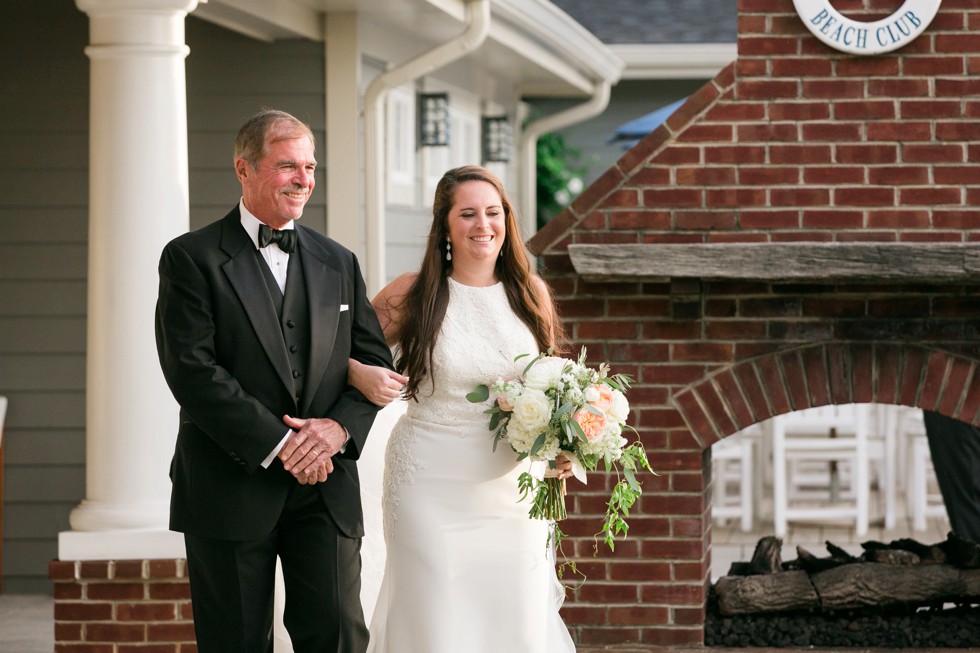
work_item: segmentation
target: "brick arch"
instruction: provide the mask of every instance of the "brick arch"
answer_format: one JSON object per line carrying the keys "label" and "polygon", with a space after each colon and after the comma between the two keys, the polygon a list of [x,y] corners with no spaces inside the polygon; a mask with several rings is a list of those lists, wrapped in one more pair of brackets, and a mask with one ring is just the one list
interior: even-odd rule
{"label": "brick arch", "polygon": [[957,355],[938,348],[909,344],[883,344],[860,342],[842,342],[801,346],[746,360],[720,370],[676,393],[671,400],[684,419],[694,438],[704,448],[735,432],[776,415],[822,405],[852,403],[882,403],[907,405],[935,411],[980,426],[980,359]]}

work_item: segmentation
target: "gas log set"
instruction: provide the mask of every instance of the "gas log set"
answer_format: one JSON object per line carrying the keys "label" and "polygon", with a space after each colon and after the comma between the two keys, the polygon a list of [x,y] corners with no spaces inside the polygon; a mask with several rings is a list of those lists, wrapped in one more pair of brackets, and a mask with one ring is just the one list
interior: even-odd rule
{"label": "gas log set", "polygon": [[980,647],[980,545],[949,535],[945,541],[930,546],[908,538],[885,543],[869,541],[862,544],[863,554],[855,556],[827,541],[828,557],[818,557],[798,546],[796,560],[781,562],[781,539],[766,536],[758,541],[752,561],[733,563],[727,575],[719,579],[709,593],[705,629],[705,646],[801,647],[937,647],[960,648]]}

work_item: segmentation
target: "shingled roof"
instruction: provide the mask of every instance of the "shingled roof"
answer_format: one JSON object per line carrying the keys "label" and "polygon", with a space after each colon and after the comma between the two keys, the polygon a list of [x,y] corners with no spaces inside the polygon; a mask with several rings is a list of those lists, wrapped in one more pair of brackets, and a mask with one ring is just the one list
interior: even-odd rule
{"label": "shingled roof", "polygon": [[607,45],[636,44],[715,43],[734,43],[737,35],[737,4],[735,0],[551,0],[554,4],[567,13]]}

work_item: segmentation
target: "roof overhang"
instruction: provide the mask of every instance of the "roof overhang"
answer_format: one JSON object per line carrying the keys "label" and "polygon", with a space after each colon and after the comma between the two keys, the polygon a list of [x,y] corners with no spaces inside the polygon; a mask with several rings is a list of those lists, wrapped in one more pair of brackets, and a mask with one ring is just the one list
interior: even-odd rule
{"label": "roof overhang", "polygon": [[[592,94],[598,82],[618,82],[624,68],[623,61],[609,48],[568,15],[546,0],[492,0],[491,32],[486,42],[474,55],[486,69],[508,81],[524,96],[586,97]],[[362,20],[385,29],[410,34],[423,50],[459,35],[466,18],[466,0],[209,0],[198,5],[192,15],[255,39],[267,41],[300,37],[320,42],[324,39],[324,16],[332,12],[354,12]]]}
{"label": "roof overhang", "polygon": [[608,48],[626,64],[621,78],[633,80],[664,79],[710,79],[726,66],[737,58],[737,47],[734,43],[710,43],[690,44],[686,43],[666,44],[632,44],[612,45]]}

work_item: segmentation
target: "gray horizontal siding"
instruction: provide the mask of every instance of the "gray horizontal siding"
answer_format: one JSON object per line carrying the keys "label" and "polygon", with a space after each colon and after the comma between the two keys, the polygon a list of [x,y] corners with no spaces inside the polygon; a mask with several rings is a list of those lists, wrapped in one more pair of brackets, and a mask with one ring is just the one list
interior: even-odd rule
{"label": "gray horizontal siding", "polygon": [[77,281],[85,277],[87,262],[87,246],[83,244],[73,245],[54,244],[36,245],[18,245],[0,244],[0,280],[19,280]]}
{"label": "gray horizontal siding", "polygon": [[[85,402],[84,392],[64,390],[52,391],[19,391],[13,392],[0,390],[8,397],[9,401],[4,438],[15,442],[18,438],[25,437],[24,431],[45,431],[49,430],[82,432],[84,428]],[[33,464],[34,460],[26,460],[14,459],[14,450],[7,453],[5,474],[21,464]],[[75,446],[84,452],[84,440]],[[71,462],[82,464],[83,458]]]}
{"label": "gray horizontal siding", "polygon": [[0,295],[9,300],[0,310],[0,320],[4,317],[37,316],[80,317],[85,315],[86,307],[86,282],[78,280],[52,281],[44,280],[16,280],[12,281],[0,281]]}
{"label": "gray horizontal siding", "polygon": [[38,170],[10,169],[13,163],[8,161],[8,165],[0,169],[0,197],[4,197],[4,205],[13,208],[28,208],[78,206],[80,202],[87,202],[87,177],[82,169],[46,169],[41,176]]}
{"label": "gray horizontal siding", "polygon": [[[17,460],[19,464],[34,466],[45,464],[60,466],[76,464],[85,457],[85,440],[79,436],[82,428],[32,427],[24,425],[4,435],[5,456]],[[76,410],[77,415],[69,415],[69,419],[62,418],[60,421],[82,420],[82,414]],[[71,410],[78,408],[73,399]],[[10,510],[13,506],[6,506],[5,510]]]}
{"label": "gray horizontal siding", "polygon": [[85,332],[86,326],[84,316],[76,317],[60,317],[31,316],[27,317],[0,318],[0,329],[6,334],[0,346],[0,351],[9,355],[35,353],[33,354],[80,353],[85,352]]}
{"label": "gray horizontal siding", "polygon": [[[50,561],[56,559],[58,554],[57,538],[36,537],[32,538],[6,538],[3,563],[4,594],[52,594],[52,584],[47,575],[47,568]],[[43,574],[37,571],[43,569]],[[64,526],[58,530],[65,530]]]}
{"label": "gray horizontal siding", "polygon": [[2,244],[7,246],[25,244],[52,244],[85,243],[87,239],[87,210],[84,206],[77,204],[69,206],[16,206],[6,203],[0,216],[0,229],[3,233]]}
{"label": "gray horizontal siding", "polygon": [[[33,512],[35,505],[44,505],[49,511],[58,506],[72,508],[77,502],[77,498],[84,493],[85,471],[76,465],[69,465],[58,467],[46,463],[34,465],[22,464],[6,470],[5,477],[7,484],[5,499],[12,504],[5,512],[5,525],[9,530],[10,518],[19,514],[26,517],[21,522],[20,539],[36,537],[40,534],[34,528],[24,528],[30,521],[25,515]],[[59,481],[55,483],[48,482],[49,475],[54,468],[59,471]],[[5,534],[13,539],[18,539],[17,534],[11,530]]]}
{"label": "gray horizontal siding", "polygon": [[44,3],[3,3],[0,7],[0,59],[8,64],[0,68],[3,101],[0,110],[0,204],[0,394],[8,396],[9,406],[4,429],[4,592],[51,592],[46,566],[57,554],[57,532],[68,529],[68,514],[84,495],[85,343],[88,174],[88,60],[83,52],[88,36],[87,20],[70,0],[55,0]]}

